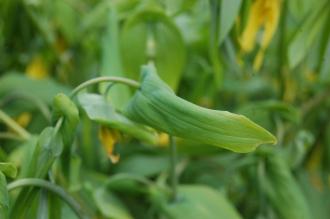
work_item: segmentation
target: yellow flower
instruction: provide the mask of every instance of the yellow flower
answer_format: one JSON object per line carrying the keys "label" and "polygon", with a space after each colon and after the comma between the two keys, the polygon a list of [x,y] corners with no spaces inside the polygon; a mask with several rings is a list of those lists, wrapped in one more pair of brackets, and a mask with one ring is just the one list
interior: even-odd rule
{"label": "yellow flower", "polygon": [[251,7],[247,24],[245,30],[244,30],[240,39],[240,43],[243,53],[247,53],[252,51],[255,46],[256,36],[259,30],[259,29],[263,28],[263,35],[261,45],[253,64],[254,69],[257,70],[259,69],[263,61],[264,53],[270,42],[274,34],[277,27],[280,13],[281,0],[255,0]]}
{"label": "yellow flower", "polygon": [[46,78],[48,76],[48,72],[47,67],[44,60],[41,56],[38,55],[33,58],[26,68],[26,75],[31,78],[34,79],[38,79],[38,80]]}
{"label": "yellow flower", "polygon": [[119,138],[119,135],[117,131],[109,129],[109,128],[102,126],[99,130],[99,138],[101,142],[101,143],[106,151],[112,163],[116,163],[119,161],[120,157],[120,155],[114,155],[113,153],[115,144],[116,144]]}

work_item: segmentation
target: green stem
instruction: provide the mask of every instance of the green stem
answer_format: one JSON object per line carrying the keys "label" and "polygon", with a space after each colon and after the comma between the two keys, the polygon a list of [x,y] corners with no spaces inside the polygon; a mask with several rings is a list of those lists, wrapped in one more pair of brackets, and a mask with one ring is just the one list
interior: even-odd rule
{"label": "green stem", "polygon": [[9,116],[4,112],[1,109],[0,112],[0,120],[1,120],[9,127],[13,130],[20,136],[25,140],[29,139],[31,136],[32,135],[28,132],[18,124]]}
{"label": "green stem", "polygon": [[103,77],[98,77],[84,82],[75,88],[70,95],[71,98],[75,96],[78,92],[91,85],[103,82],[109,82],[126,84],[127,85],[135,88],[139,88],[140,86],[141,85],[137,82],[133,80],[121,77],[111,76],[105,76]]}
{"label": "green stem", "polygon": [[0,133],[0,139],[7,139],[20,141],[24,141],[24,139],[17,135],[13,133],[7,132],[2,132],[4,133]]}
{"label": "green stem", "polygon": [[175,201],[177,198],[177,187],[178,181],[176,173],[176,169],[177,155],[176,145],[175,140],[173,136],[170,136],[170,177],[172,192],[172,201]]}
{"label": "green stem", "polygon": [[7,185],[8,192],[18,188],[23,187],[32,186],[36,187],[40,187],[52,192],[57,195],[64,201],[67,203],[80,219],[88,219],[88,217],[83,214],[80,205],[60,187],[45,180],[36,178],[26,178],[24,179],[20,179],[13,182]]}
{"label": "green stem", "polygon": [[135,175],[123,173],[119,173],[121,174],[117,174],[111,177],[107,180],[106,184],[109,185],[114,182],[122,180],[132,180],[145,185],[147,186],[151,186],[153,182],[144,177],[138,176],[140,175]]}

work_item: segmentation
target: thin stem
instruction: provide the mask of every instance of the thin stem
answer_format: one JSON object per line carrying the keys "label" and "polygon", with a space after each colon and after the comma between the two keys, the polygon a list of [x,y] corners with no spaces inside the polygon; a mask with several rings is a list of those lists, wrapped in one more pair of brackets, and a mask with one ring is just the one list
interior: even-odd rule
{"label": "thin stem", "polygon": [[172,192],[172,201],[175,201],[177,198],[177,186],[178,182],[176,172],[176,171],[177,153],[175,140],[173,136],[170,136],[170,177]]}
{"label": "thin stem", "polygon": [[27,178],[23,179],[20,179],[13,182],[7,185],[8,192],[9,191],[11,191],[17,188],[22,187],[32,186],[36,187],[40,187],[52,192],[57,195],[64,201],[67,203],[80,219],[87,219],[88,217],[83,214],[80,205],[68,194],[60,187],[54,184],[42,179],[34,178]]}
{"label": "thin stem", "polygon": [[21,141],[23,141],[26,140],[21,137],[13,133],[7,132],[3,132],[1,133],[0,134],[0,139],[7,139]]}
{"label": "thin stem", "polygon": [[9,127],[13,130],[20,136],[25,140],[29,139],[31,136],[32,135],[28,132],[18,124],[9,116],[6,113],[1,110],[0,111],[0,120],[1,120]]}
{"label": "thin stem", "polygon": [[145,185],[148,186],[152,185],[152,181],[151,181],[144,177],[142,177],[138,175],[134,175],[130,174],[120,173],[121,174],[117,174],[111,177],[107,180],[106,184],[109,185],[114,182],[122,180],[132,180]]}
{"label": "thin stem", "polygon": [[75,96],[78,92],[91,85],[103,82],[110,82],[126,84],[127,85],[135,88],[139,88],[140,86],[140,84],[136,81],[129,79],[121,77],[109,76],[103,76],[105,77],[100,77],[92,79],[82,83],[73,90],[70,96],[71,98]]}

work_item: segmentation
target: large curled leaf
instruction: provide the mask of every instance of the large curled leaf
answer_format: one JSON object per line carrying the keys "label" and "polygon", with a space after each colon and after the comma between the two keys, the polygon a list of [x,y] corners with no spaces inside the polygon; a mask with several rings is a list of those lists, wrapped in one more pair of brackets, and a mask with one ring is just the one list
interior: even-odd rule
{"label": "large curled leaf", "polygon": [[[165,200],[159,199],[159,195],[155,197],[155,202],[160,201],[163,203],[160,203],[161,211],[170,219],[181,219],[185,218],[194,219],[223,219],[241,219],[241,216],[239,214],[226,198],[219,192],[209,187],[204,186],[190,185],[186,185],[184,186],[180,186],[178,190],[178,200],[172,203]],[[156,193],[150,193],[154,195]]]}
{"label": "large curled leaf", "polygon": [[153,65],[143,66],[141,79],[142,81],[141,87],[136,93],[126,109],[127,116],[136,121],[150,126],[172,135],[197,141],[216,146],[221,147],[237,152],[248,152],[252,151],[259,145],[265,143],[275,143],[276,139],[273,135],[263,128],[253,122],[244,116],[235,114],[225,111],[210,110],[196,105],[176,96],[172,90],[159,78]]}
{"label": "large curled leaf", "polygon": [[151,58],[154,60],[156,65],[159,70],[160,77],[170,85],[174,89],[176,89],[182,74],[185,60],[185,49],[182,37],[179,31],[173,22],[162,12],[162,11],[147,9],[133,16],[125,23],[121,36],[121,40],[124,69],[130,77],[137,79],[140,66],[145,63]]}
{"label": "large curled leaf", "polygon": [[155,144],[157,140],[157,136],[156,132],[149,128],[132,121],[123,115],[116,112],[112,106],[106,100],[103,96],[94,94],[79,94],[78,99],[80,104],[87,114],[87,115],[91,120],[121,131],[129,135],[150,143]]}

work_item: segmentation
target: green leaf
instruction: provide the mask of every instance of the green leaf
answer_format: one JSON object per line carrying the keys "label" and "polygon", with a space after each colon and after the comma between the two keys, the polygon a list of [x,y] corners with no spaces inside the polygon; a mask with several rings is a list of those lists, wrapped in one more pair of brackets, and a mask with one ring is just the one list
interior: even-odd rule
{"label": "green leaf", "polygon": [[55,128],[51,127],[46,127],[42,132],[39,137],[37,144],[34,150],[33,154],[29,163],[28,176],[29,177],[44,178],[47,174],[53,163],[54,163],[55,159],[59,157],[62,151],[63,147],[61,136],[57,132]]}
{"label": "green leaf", "polygon": [[78,96],[78,100],[81,106],[87,114],[87,115],[91,120],[121,131],[129,135],[150,143],[155,144],[157,140],[157,136],[156,132],[151,129],[150,128],[134,122],[129,119],[123,115],[119,113],[117,113],[109,102],[107,102],[103,96],[94,94],[81,94]]}
{"label": "green leaf", "polygon": [[[48,127],[43,130],[38,139],[37,143],[34,148],[32,156],[29,157],[29,161],[24,165],[28,165],[27,171],[24,177],[33,178],[45,178],[47,174],[54,162],[56,158],[58,158],[62,151],[63,145],[61,137],[58,133],[56,129],[52,127]],[[38,194],[36,189],[27,187],[21,190],[14,203],[10,213],[10,217],[20,219],[26,218],[27,214],[30,210],[30,206],[25,203],[32,203],[35,199]]]}
{"label": "green leaf", "polygon": [[266,143],[276,143],[276,138],[270,133],[244,116],[235,114],[225,111],[210,110],[196,105],[185,100],[175,95],[173,91],[159,78],[153,65],[143,66],[141,78],[141,87],[136,93],[126,109],[126,115],[133,120],[155,128],[171,135],[189,139],[224,148],[241,153],[253,151],[258,145]]}
{"label": "green leaf", "polygon": [[149,9],[141,12],[131,17],[125,24],[121,33],[121,44],[123,59],[123,63],[124,69],[130,77],[137,79],[140,66],[149,60],[153,60],[159,70],[160,77],[175,90],[179,83],[185,62],[185,48],[183,39],[178,29],[172,21],[162,11]]}
{"label": "green leaf", "polygon": [[3,173],[0,170],[0,219],[6,219],[8,218],[9,202],[9,196],[7,188],[7,184],[6,179]]}
{"label": "green leaf", "polygon": [[7,176],[13,178],[15,178],[17,174],[17,169],[15,165],[11,163],[4,163],[0,162],[0,172],[1,172]]}
{"label": "green leaf", "polygon": [[226,198],[219,192],[209,187],[196,185],[187,185],[183,186],[180,186],[178,190],[178,200],[172,203],[165,200],[160,204],[162,212],[170,219],[180,219],[184,218],[195,219],[217,219],[221,218],[226,219],[240,219],[242,218],[236,210]]}
{"label": "green leaf", "polygon": [[234,23],[236,18],[237,18],[238,13],[241,6],[241,0],[222,0],[221,3],[220,22],[219,35],[218,44],[221,45],[225,38],[228,34]]}
{"label": "green leaf", "polygon": [[56,94],[61,92],[65,93],[69,93],[69,89],[66,87],[57,83],[51,79],[34,80],[27,77],[25,75],[11,72],[4,74],[4,76],[0,77],[0,98],[11,93],[20,93],[35,97],[46,103],[51,103],[52,99]]}
{"label": "green leaf", "polygon": [[93,196],[95,203],[102,215],[110,219],[134,219],[126,208],[122,203],[115,195],[108,191],[106,187],[102,187],[98,189],[93,193]]}

